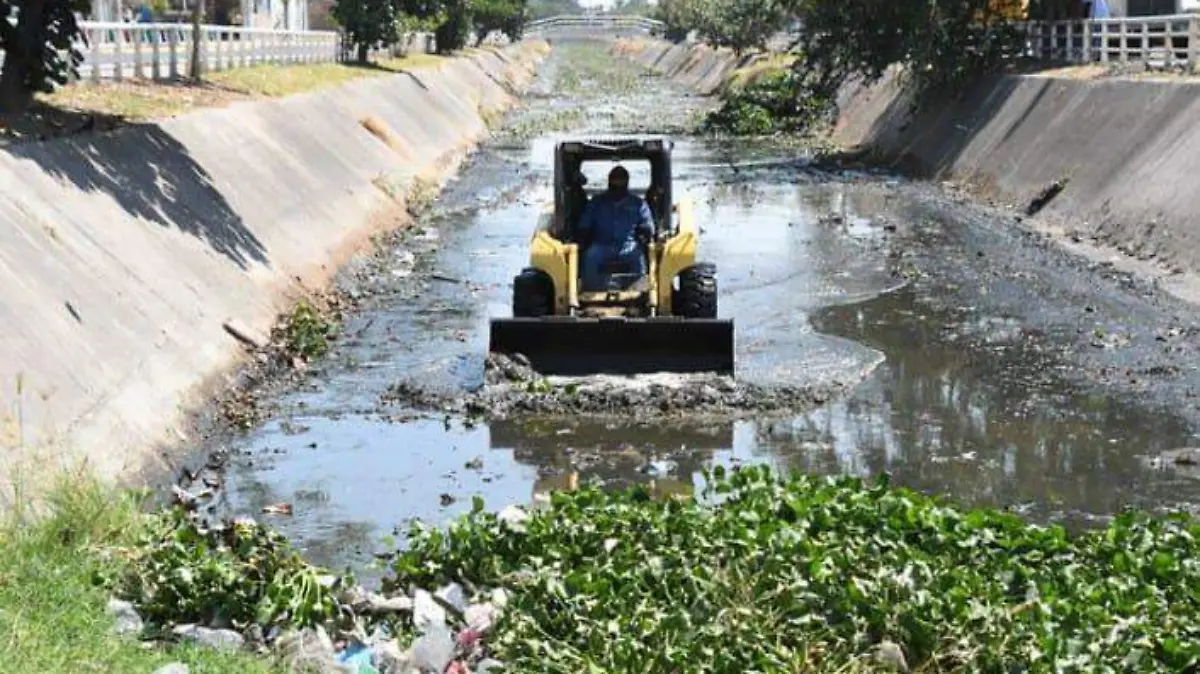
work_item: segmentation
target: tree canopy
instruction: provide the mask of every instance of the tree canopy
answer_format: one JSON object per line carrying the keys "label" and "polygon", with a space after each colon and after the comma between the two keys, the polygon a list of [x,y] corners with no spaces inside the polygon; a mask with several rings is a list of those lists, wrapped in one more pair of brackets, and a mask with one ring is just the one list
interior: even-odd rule
{"label": "tree canopy", "polygon": [[90,0],[0,0],[0,16],[17,18],[15,22],[0,20],[0,49],[4,54],[3,70],[0,74],[0,112],[18,112],[28,107],[36,92],[48,92],[67,81],[69,75],[82,61],[82,55],[74,46],[74,41],[80,34],[75,13],[86,14],[90,9]]}
{"label": "tree canopy", "polygon": [[[803,27],[791,48],[795,56],[790,73],[729,94],[729,103],[713,120],[736,120],[741,128],[788,130],[796,128],[796,119],[777,125],[780,115],[826,116],[832,111],[838,88],[850,78],[869,81],[880,77],[890,66],[899,66],[922,101],[930,90],[955,92],[982,75],[998,71],[1023,47],[1019,24],[1024,14],[1020,0],[659,0],[657,17],[666,24],[665,36],[677,42],[694,35],[709,45],[731,47],[736,53],[763,48],[770,38],[796,21]],[[787,101],[803,98],[804,105],[792,105]]]}
{"label": "tree canopy", "polygon": [[501,31],[513,39],[519,39],[522,27],[529,17],[528,0],[336,0],[331,16],[341,25],[356,48],[358,61],[366,63],[370,49],[388,47],[397,43],[406,32],[418,30],[429,30],[435,33],[438,51],[442,53],[451,52],[465,47],[473,34],[480,40],[492,31]]}

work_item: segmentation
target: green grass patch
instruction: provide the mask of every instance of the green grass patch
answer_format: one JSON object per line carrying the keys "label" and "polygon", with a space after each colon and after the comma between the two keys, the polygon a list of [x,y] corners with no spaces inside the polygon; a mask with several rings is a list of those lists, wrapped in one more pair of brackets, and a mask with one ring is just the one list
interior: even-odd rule
{"label": "green grass patch", "polygon": [[822,672],[881,671],[877,652],[899,646],[912,670],[930,672],[1191,671],[1200,660],[1200,529],[1188,519],[1122,515],[1104,530],[1071,537],[1061,527],[1041,527],[999,511],[965,511],[911,491],[847,478],[779,477],[759,467],[710,478],[701,499],[656,501],[640,488],[612,494],[593,487],[553,496],[551,504],[514,528],[481,507],[446,530],[417,528],[409,549],[394,561],[396,587],[429,586],[452,580],[509,589],[509,607],[489,641],[497,657],[519,672]]}
{"label": "green grass patch", "polygon": [[0,672],[49,674],[86,672],[147,673],[171,661],[185,662],[193,673],[265,673],[273,671],[268,663],[248,655],[220,653],[186,646],[144,648],[135,637],[118,637],[104,607],[111,596],[99,580],[127,568],[126,552],[157,518],[140,513],[138,501],[130,496],[118,496],[85,480],[56,487],[47,500],[47,511],[36,519],[18,511],[9,515],[0,530]]}

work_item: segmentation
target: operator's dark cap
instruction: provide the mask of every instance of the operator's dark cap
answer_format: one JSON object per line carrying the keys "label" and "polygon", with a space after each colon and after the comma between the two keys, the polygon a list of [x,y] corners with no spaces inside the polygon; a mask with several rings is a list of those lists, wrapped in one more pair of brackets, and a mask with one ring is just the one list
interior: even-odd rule
{"label": "operator's dark cap", "polygon": [[609,181],[611,182],[617,179],[627,183],[629,180],[629,172],[622,166],[617,166],[611,170],[608,176]]}

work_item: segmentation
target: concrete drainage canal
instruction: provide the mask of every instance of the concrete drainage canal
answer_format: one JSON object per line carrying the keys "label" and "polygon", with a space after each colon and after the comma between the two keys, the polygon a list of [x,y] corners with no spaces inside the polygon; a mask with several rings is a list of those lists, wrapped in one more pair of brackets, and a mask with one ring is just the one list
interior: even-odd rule
{"label": "concrete drainage canal", "polygon": [[[1196,373],[1176,365],[1194,356],[1195,312],[1137,283],[1075,260],[1022,233],[1009,217],[962,202],[934,187],[875,173],[813,166],[802,149],[712,141],[684,134],[707,103],[593,47],[564,46],[548,57],[534,91],[446,188],[432,209],[396,247],[346,269],[341,286],[361,302],[328,355],[313,366],[300,387],[263,402],[268,420],[233,440],[221,510],[263,518],[288,535],[314,563],[351,567],[370,582],[372,559],[414,519],[441,524],[470,509],[477,495],[493,510],[592,478],[616,487],[642,482],[661,492],[690,492],[706,467],[759,462],[816,473],[891,474],[894,483],[948,495],[960,504],[1010,507],[1035,520],[1087,525],[1127,505],[1172,507],[1200,502],[1200,489],[1174,451],[1193,442]],[[700,253],[720,267],[721,314],[737,319],[737,380],[656,376],[568,382],[512,379],[485,365],[488,317],[510,315],[510,279],[525,264],[530,231],[550,192],[552,143],[557,133],[636,130],[676,133],[676,193],[692,197],[703,230]]]}

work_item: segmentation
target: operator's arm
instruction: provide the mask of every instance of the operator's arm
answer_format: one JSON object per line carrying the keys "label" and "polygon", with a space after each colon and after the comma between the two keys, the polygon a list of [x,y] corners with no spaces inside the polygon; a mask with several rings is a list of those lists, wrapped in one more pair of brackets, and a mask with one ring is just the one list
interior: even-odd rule
{"label": "operator's arm", "polygon": [[644,235],[648,239],[653,239],[655,233],[655,229],[652,212],[647,201],[643,199],[640,204],[638,228]]}

